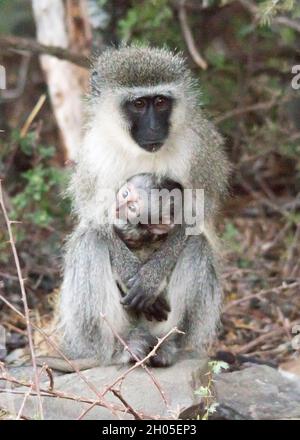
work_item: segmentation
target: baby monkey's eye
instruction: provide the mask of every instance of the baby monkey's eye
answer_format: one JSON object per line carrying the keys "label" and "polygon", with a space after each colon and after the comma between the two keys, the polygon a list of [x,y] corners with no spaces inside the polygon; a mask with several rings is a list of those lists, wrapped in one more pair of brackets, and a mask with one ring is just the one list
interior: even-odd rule
{"label": "baby monkey's eye", "polygon": [[122,192],[122,197],[125,198],[129,195],[129,191],[130,190],[126,189]]}
{"label": "baby monkey's eye", "polygon": [[137,208],[135,204],[129,204],[128,207],[129,210],[134,213],[137,211]]}

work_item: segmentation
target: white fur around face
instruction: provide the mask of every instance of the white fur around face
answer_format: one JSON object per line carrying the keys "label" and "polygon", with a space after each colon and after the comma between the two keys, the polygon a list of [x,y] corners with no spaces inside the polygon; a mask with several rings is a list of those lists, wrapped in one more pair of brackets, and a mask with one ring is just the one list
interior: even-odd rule
{"label": "white fur around face", "polygon": [[[106,94],[108,95],[101,98],[100,102],[94,103],[93,118],[90,122],[78,159],[78,170],[81,175],[93,182],[93,187],[84,205],[84,212],[82,216],[86,219],[88,214],[89,220],[97,224],[105,219],[105,212],[111,209],[112,200],[104,204],[101,195],[101,190],[112,190],[115,194],[125,181],[136,174],[145,173],[154,173],[158,175],[167,176],[185,185],[189,179],[193,139],[186,122],[187,116],[184,101],[181,96],[175,96],[175,105],[172,113],[169,137],[163,146],[158,152],[152,153],[147,152],[138,146],[130,135],[127,123],[120,110],[120,96]],[[164,92],[172,93],[169,85]],[[153,88],[149,88],[148,93],[154,93]],[[161,85],[158,93],[164,93]],[[80,185],[74,191],[81,191]],[[147,91],[144,87],[143,94]]]}

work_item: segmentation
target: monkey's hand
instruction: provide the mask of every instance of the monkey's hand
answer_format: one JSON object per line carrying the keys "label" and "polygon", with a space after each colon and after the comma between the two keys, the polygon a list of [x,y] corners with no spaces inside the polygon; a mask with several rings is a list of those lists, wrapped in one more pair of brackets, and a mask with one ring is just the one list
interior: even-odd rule
{"label": "monkey's hand", "polygon": [[144,313],[145,316],[147,320],[152,321],[153,319],[157,321],[164,321],[168,319],[168,314],[171,310],[169,305],[165,298],[161,296],[159,296],[156,300]]}
{"label": "monkey's hand", "polygon": [[129,293],[120,301],[123,305],[141,312],[146,312],[149,307],[153,305],[156,299],[166,286],[166,281],[171,273],[183,248],[188,237],[185,233],[185,229],[182,226],[174,231],[162,245],[141,268],[136,275],[131,278],[127,284],[129,288]]}
{"label": "monkey's hand", "polygon": [[158,284],[158,280],[154,276],[156,268],[152,261],[148,261],[148,262],[144,264],[137,274],[132,277],[127,284],[129,288],[129,292],[125,297],[121,299],[121,303],[125,306],[133,309],[139,312],[146,312],[149,307],[153,305],[156,299],[162,290],[161,286]]}

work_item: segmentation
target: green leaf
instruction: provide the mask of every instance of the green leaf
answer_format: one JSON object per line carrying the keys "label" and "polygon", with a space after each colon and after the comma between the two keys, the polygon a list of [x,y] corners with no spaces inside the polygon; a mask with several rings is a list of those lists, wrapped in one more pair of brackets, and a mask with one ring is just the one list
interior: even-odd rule
{"label": "green leaf", "polygon": [[210,361],[209,363],[209,367],[213,374],[219,374],[223,369],[225,370],[229,368],[229,366],[226,362],[222,361]]}
{"label": "green leaf", "polygon": [[209,397],[210,395],[210,391],[208,387],[201,386],[199,389],[195,390],[195,393],[196,395],[200,395],[202,397]]}

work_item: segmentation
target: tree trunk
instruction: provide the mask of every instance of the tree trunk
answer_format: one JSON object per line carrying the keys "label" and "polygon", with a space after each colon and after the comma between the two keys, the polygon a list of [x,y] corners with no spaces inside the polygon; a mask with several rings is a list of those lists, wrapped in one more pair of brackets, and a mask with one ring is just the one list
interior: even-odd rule
{"label": "tree trunk", "polygon": [[[63,61],[48,55],[40,55],[42,68],[45,73],[54,113],[61,133],[64,146],[66,159],[76,160],[77,152],[81,143],[82,131],[82,98],[88,87],[88,72],[85,70],[67,61]],[[67,0],[67,14],[62,0],[32,0],[32,3],[36,25],[38,41],[42,44],[57,46],[64,48],[69,48],[71,40],[72,49],[88,52],[91,32],[86,17],[85,0]],[[68,30],[71,30],[71,39],[68,35]]]}

